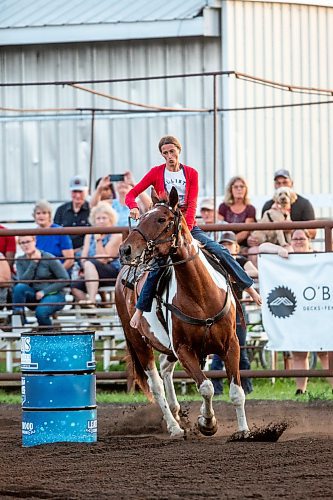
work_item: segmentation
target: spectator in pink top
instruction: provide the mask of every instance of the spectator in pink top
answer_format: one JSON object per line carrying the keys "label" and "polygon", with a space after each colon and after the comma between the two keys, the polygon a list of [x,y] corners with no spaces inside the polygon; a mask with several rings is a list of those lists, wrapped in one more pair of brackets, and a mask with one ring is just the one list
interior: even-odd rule
{"label": "spectator in pink top", "polygon": [[[220,220],[230,223],[249,223],[256,222],[256,210],[254,206],[250,204],[250,201],[248,197],[248,187],[244,178],[240,176],[234,176],[229,181],[226,187],[224,202],[220,204],[218,211]],[[247,238],[251,232],[248,231],[241,231],[236,234],[237,242],[241,249],[247,247]]]}

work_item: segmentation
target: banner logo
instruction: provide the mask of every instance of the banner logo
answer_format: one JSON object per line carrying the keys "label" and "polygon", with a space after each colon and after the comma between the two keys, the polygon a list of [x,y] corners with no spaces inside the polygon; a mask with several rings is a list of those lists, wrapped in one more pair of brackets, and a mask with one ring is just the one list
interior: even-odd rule
{"label": "banner logo", "polygon": [[280,318],[286,318],[292,315],[296,308],[297,302],[296,297],[292,290],[286,287],[282,286],[278,286],[271,291],[268,295],[267,300],[267,304],[269,309],[273,316]]}

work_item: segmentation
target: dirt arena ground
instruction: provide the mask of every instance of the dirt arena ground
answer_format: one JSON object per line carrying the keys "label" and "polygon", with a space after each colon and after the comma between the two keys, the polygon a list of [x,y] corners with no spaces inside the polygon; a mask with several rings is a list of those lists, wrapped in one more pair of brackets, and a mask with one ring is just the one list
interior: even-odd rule
{"label": "dirt arena ground", "polygon": [[183,498],[198,499],[275,499],[279,498],[306,499],[310,498],[333,499],[333,474],[332,463],[333,441],[333,402],[300,403],[294,402],[247,402],[247,416],[250,427],[259,427],[271,423],[288,422],[288,427],[277,443],[243,442],[227,442],[227,438],[236,430],[235,413],[232,405],[219,401],[213,401],[219,422],[219,432],[213,437],[204,437],[197,434],[196,421],[200,403],[183,403],[184,424],[187,428],[187,440],[171,441],[165,432],[159,409],[154,405],[103,405],[98,407],[98,442],[93,444],[54,444],[22,449],[20,432],[21,411],[19,406],[1,405],[0,410],[0,499],[22,498],[33,499],[179,499]]}

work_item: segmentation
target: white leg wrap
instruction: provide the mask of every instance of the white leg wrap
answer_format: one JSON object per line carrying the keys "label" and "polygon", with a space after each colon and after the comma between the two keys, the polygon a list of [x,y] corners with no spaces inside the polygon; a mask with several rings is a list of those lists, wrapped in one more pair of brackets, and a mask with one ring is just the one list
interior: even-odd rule
{"label": "white leg wrap", "polygon": [[203,402],[201,408],[201,414],[206,418],[210,418],[214,416],[214,412],[212,404],[212,401],[214,393],[214,388],[212,383],[210,380],[206,380],[200,385],[199,390],[200,393],[203,398]]}
{"label": "white leg wrap", "polygon": [[243,390],[241,386],[235,385],[233,379],[230,384],[230,389],[229,394],[232,404],[235,406],[238,424],[238,431],[248,431],[249,429],[247,423],[245,412],[245,395]]}
{"label": "white leg wrap", "polygon": [[154,396],[155,400],[159,405],[163,414],[167,427],[168,431],[172,437],[181,437],[184,435],[184,431],[180,427],[178,423],[172,414],[166,399],[163,384],[156,367],[151,370],[147,370],[146,374],[148,379],[149,386]]}
{"label": "white leg wrap", "polygon": [[159,357],[160,361],[160,368],[161,374],[164,384],[166,394],[166,398],[170,409],[174,417],[179,421],[179,416],[180,406],[176,396],[173,380],[173,375],[174,369],[176,362],[171,362],[167,360],[167,355],[161,353]]}

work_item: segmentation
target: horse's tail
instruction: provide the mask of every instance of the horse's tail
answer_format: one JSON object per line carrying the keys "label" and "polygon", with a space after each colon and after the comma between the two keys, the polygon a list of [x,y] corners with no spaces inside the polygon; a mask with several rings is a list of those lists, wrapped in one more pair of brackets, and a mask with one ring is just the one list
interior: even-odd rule
{"label": "horse's tail", "polygon": [[128,354],[125,359],[126,359],[127,365],[129,385],[130,390],[134,391],[135,387],[136,382],[149,401],[153,401],[153,396],[150,390],[148,383],[148,379],[146,374],[140,362],[135,349],[131,342],[126,335],[126,342],[128,350]]}
{"label": "horse's tail", "polygon": [[121,272],[120,272],[116,283],[115,292],[116,305],[118,314],[121,320],[124,331],[128,351],[128,355],[126,356],[128,375],[128,389],[134,390],[136,382],[149,401],[153,401],[153,397],[148,384],[148,379],[138,355],[138,352],[142,354],[151,349],[145,342],[139,332],[130,326],[130,316],[127,307],[125,294],[134,292],[124,287],[124,286],[121,282]]}

